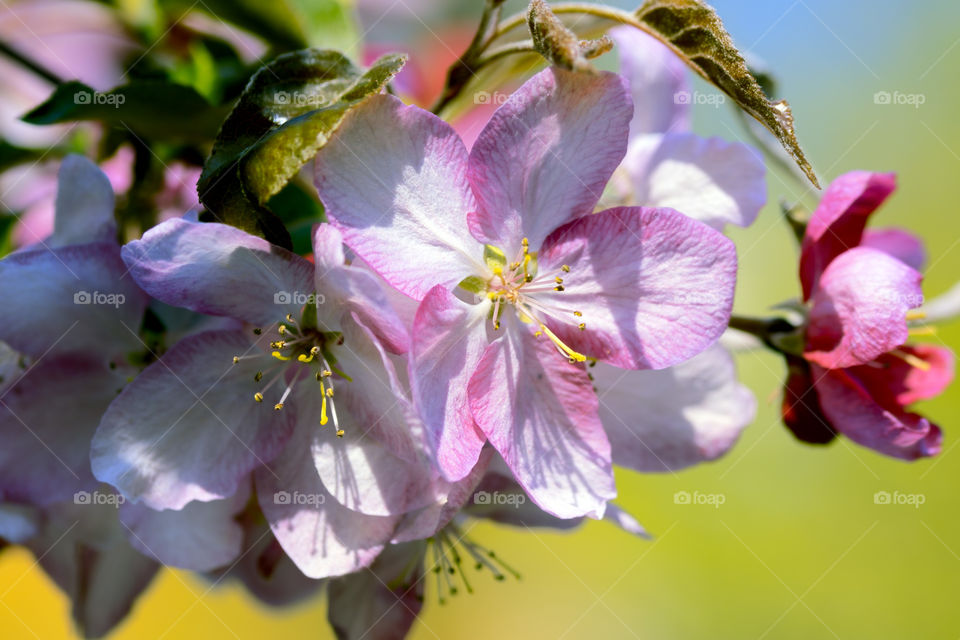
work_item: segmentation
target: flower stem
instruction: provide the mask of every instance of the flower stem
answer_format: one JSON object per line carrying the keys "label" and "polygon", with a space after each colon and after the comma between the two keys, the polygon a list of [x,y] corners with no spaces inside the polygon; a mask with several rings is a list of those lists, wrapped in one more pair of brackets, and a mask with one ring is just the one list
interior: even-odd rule
{"label": "flower stem", "polygon": [[25,56],[4,42],[0,41],[0,54],[4,55],[32,72],[36,75],[46,80],[55,85],[61,84],[64,81],[58,76],[47,68]]}

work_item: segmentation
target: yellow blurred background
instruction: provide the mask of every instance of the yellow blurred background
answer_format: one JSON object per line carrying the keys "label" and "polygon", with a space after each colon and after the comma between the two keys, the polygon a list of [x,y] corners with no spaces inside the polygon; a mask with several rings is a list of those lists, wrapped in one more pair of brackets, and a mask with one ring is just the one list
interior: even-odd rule
{"label": "yellow blurred background", "polygon": [[[739,356],[741,376],[759,397],[759,414],[732,452],[720,461],[677,474],[652,475],[618,472],[619,501],[655,535],[651,542],[633,538],[605,523],[591,522],[573,532],[521,531],[479,522],[470,535],[491,547],[523,574],[521,581],[494,582],[487,574],[474,578],[474,595],[461,594],[440,607],[431,582],[422,619],[412,631],[412,638],[906,638],[960,637],[960,497],[959,425],[960,397],[956,387],[920,408],[945,430],[944,452],[937,458],[912,464],[890,460],[842,440],[822,449],[799,444],[779,423],[777,411],[783,368],[776,355],[760,352]],[[762,58],[777,75],[781,94],[792,103],[800,139],[823,182],[851,169],[895,170],[900,187],[872,224],[908,226],[926,240],[930,258],[924,283],[927,297],[943,292],[960,278],[960,221],[955,200],[960,182],[960,125],[957,121],[960,7],[952,2],[777,0],[762,2],[714,1],[740,48]],[[322,596],[289,609],[272,610],[255,602],[234,585],[212,586],[181,571],[164,571],[112,637],[117,639],[190,638],[331,637]],[[795,243],[779,216],[778,199],[798,200],[804,189],[787,176],[769,176],[770,202],[753,228],[731,232],[740,249],[741,269],[736,311],[753,315],[798,293]],[[72,638],[68,603],[24,550],[6,550],[0,559],[0,638]],[[700,105],[695,113],[698,132],[730,138],[742,135],[729,109]],[[674,504],[678,490],[724,495],[721,506]],[[923,505],[874,504],[875,492],[922,494]],[[923,105],[875,104],[877,91],[923,95]],[[943,326],[933,339],[951,347],[960,344],[960,323]],[[417,37],[434,38],[422,25],[413,24]]]}

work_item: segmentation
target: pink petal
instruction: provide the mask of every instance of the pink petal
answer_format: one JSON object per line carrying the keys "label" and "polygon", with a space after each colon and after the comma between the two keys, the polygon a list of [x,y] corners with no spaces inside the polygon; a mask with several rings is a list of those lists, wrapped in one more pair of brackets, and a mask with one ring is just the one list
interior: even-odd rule
{"label": "pink petal", "polygon": [[374,341],[372,333],[352,322],[344,327],[345,344],[336,351],[337,369],[352,377],[350,381],[335,380],[335,401],[340,427],[345,433],[343,437],[337,437],[334,426],[317,427],[321,410],[321,397],[317,389],[306,386],[297,399],[297,412],[313,435],[311,445],[315,465],[327,491],[341,504],[352,510],[371,515],[394,515],[425,506],[438,497],[434,492],[434,474],[424,455],[422,444],[414,435],[415,429],[419,433],[405,394],[398,381],[392,363]]}
{"label": "pink petal", "polygon": [[941,449],[942,435],[939,427],[920,416],[893,406],[883,406],[883,390],[875,390],[868,388],[852,369],[826,369],[813,365],[812,369],[817,391],[824,413],[835,429],[855,442],[889,456],[909,460],[936,455]]}
{"label": "pink petal", "polygon": [[760,153],[743,143],[730,143],[718,138],[703,138],[691,133],[642,136],[632,141],[621,167],[629,174],[634,203],[650,207],[670,207],[721,231],[727,223],[745,227],[753,223],[766,201],[765,168]]}
{"label": "pink petal", "polygon": [[609,35],[614,39],[620,60],[620,74],[626,78],[633,97],[634,111],[630,135],[631,140],[642,134],[674,132],[687,132],[690,127],[690,108],[692,95],[686,66],[676,54],[658,40],[631,26],[622,26],[610,30]]}
{"label": "pink petal", "polygon": [[250,496],[250,486],[248,482],[241,486],[237,494],[227,499],[208,502],[191,502],[182,509],[157,511],[138,504],[126,503],[121,506],[119,516],[126,530],[131,545],[146,556],[155,558],[164,565],[198,571],[209,571],[229,564],[243,553],[243,531],[236,519],[237,514],[243,510]]}
{"label": "pink petal", "polygon": [[719,345],[715,345],[690,360],[660,371],[625,371],[602,364],[591,370],[600,400],[600,415],[612,447],[614,464],[644,472],[676,470],[720,457],[734,445],[743,429],[752,422],[756,412],[756,400],[749,390],[737,381],[734,362],[729,353]]}
{"label": "pink petal", "polygon": [[422,301],[415,318],[412,333],[413,339],[408,367],[413,403],[424,424],[427,436],[433,448],[439,470],[450,481],[460,480],[469,474],[476,464],[486,438],[476,425],[469,406],[467,386],[488,343],[484,326],[487,308],[479,305],[472,307],[459,301],[443,287],[437,286],[432,289]]}
{"label": "pink petal", "polygon": [[27,355],[39,357],[51,350],[61,353],[69,351],[84,351],[99,353],[105,361],[115,356],[142,350],[143,346],[137,335],[148,298],[129,275],[120,255],[120,249],[114,241],[65,246],[49,250],[42,248],[20,251],[0,260],[0,299],[7,303],[0,305],[0,339]]}
{"label": "pink petal", "polygon": [[275,456],[282,449],[292,430],[293,411],[276,411],[269,402],[256,403],[252,396],[264,385],[253,380],[263,360],[232,362],[233,357],[246,355],[253,350],[249,338],[239,331],[210,331],[185,338],[133,380],[108,408],[93,440],[91,458],[94,476],[117,487],[127,498],[157,509],[180,509],[193,500],[209,501],[233,496],[252,470]]}
{"label": "pink petal", "polygon": [[865,363],[906,342],[909,335],[905,317],[907,311],[922,304],[921,275],[909,266],[883,252],[868,248],[856,248],[843,253],[831,262],[813,293],[807,333],[806,358],[824,367],[833,368],[848,367]]}
{"label": "pink petal", "polygon": [[820,276],[834,258],[843,252],[859,245],[869,216],[892,194],[896,187],[895,174],[874,173],[863,171],[853,171],[838,177],[827,188],[807,227],[803,243],[800,265],[800,276],[805,300],[809,299]]}
{"label": "pink petal", "polygon": [[255,482],[260,506],[279,543],[301,571],[310,578],[323,578],[351,573],[371,564],[384,547],[396,525],[398,518],[365,515],[343,507],[325,489],[312,460],[310,443],[312,426],[302,422],[284,450],[274,461],[256,471]]}
{"label": "pink petal", "polygon": [[467,150],[451,126],[419,107],[407,106],[390,95],[373,96],[350,115],[315,159],[315,182],[329,219],[341,229],[345,242],[390,283],[408,295],[419,300],[436,284],[452,288],[464,278],[482,269],[482,248],[464,225],[465,215],[476,207],[466,176]]}
{"label": "pink petal", "polygon": [[90,442],[103,414],[124,383],[124,375],[94,357],[73,354],[42,358],[0,396],[0,494],[7,500],[42,505],[73,499],[75,491],[90,490],[97,484],[90,470],[89,452]]}
{"label": "pink petal", "polygon": [[[555,333],[574,350],[624,368],[663,368],[691,358],[717,340],[726,328],[733,300],[737,264],[734,244],[720,233],[673,210],[624,207],[585,216],[555,231],[545,242],[538,259],[540,278],[555,273],[563,278],[565,290],[536,294],[537,301],[553,308],[581,311],[582,317],[567,311],[549,322]],[[562,264],[571,267],[568,273],[561,272]],[[585,330],[577,329],[578,322],[585,323]]]}
{"label": "pink petal", "polygon": [[339,326],[339,319],[345,313],[355,312],[365,326],[369,326],[388,350],[393,353],[405,353],[409,348],[410,337],[404,322],[392,306],[386,290],[388,286],[369,271],[353,266],[346,265],[342,244],[342,235],[332,224],[321,224],[314,228],[314,251],[316,270],[315,279],[316,290],[323,292],[327,298],[318,309],[319,315],[331,317],[334,326]]}
{"label": "pink petal", "polygon": [[470,406],[477,423],[500,453],[520,484],[535,503],[545,511],[560,518],[572,518],[586,515],[601,519],[607,501],[616,495],[610,457],[610,446],[597,413],[597,399],[584,369],[559,358],[552,345],[545,337],[536,339],[511,316],[505,316],[505,335],[488,346],[469,385]]}
{"label": "pink petal", "polygon": [[591,75],[550,68],[539,73],[529,80],[498,109],[476,141],[470,153],[469,177],[480,206],[469,214],[469,224],[474,236],[482,242],[498,246],[510,257],[518,251],[524,236],[535,250],[553,229],[574,218],[590,213],[598,201],[608,180],[624,156],[632,107],[629,96],[621,78],[609,73]]}
{"label": "pink petal", "polygon": [[923,271],[927,257],[923,241],[915,235],[905,230],[894,228],[886,228],[884,229],[869,229],[865,231],[860,246],[878,249],[897,258],[918,271]]}
{"label": "pink petal", "polygon": [[100,242],[117,243],[117,227],[114,216],[114,191],[109,179],[94,163],[79,155],[71,154],[63,158],[58,175],[55,215],[54,232],[48,244],[54,246]]}
{"label": "pink petal", "polygon": [[282,320],[289,312],[299,317],[304,298],[314,292],[314,269],[307,260],[234,227],[217,223],[189,222],[183,219],[171,219],[147,231],[140,240],[129,243],[123,247],[123,257],[136,281],[152,296],[166,303],[207,314],[236,318],[255,325],[269,325]]}
{"label": "pink petal", "polygon": [[423,606],[425,586],[423,582],[425,578],[424,561],[425,548],[420,542],[401,545],[389,545],[368,570],[331,580],[328,589],[328,619],[338,638],[342,640],[404,640]]}

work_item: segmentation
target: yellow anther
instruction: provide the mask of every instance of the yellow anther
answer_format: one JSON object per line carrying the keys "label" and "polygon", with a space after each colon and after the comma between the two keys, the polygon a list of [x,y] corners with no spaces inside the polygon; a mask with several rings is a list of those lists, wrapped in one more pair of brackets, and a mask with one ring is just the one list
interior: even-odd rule
{"label": "yellow anther", "polygon": [[281,324],[278,329],[278,333],[281,335],[285,335],[287,331],[286,325]]}
{"label": "yellow anther", "polygon": [[558,284],[563,284],[563,279],[558,276],[556,277],[555,278],[555,282]]}
{"label": "yellow anther", "polygon": [[565,289],[563,285],[558,285],[554,287],[555,292],[556,291],[561,292],[565,291]]}
{"label": "yellow anther", "polygon": [[541,337],[543,334],[543,332],[541,331],[536,331],[534,334],[535,337]]}
{"label": "yellow anther", "polygon": [[238,364],[240,360],[239,356],[234,356],[233,359],[233,364]]}
{"label": "yellow anther", "polygon": [[263,397],[262,393],[258,392],[254,394],[254,400],[259,403],[263,401]]}
{"label": "yellow anther", "polygon": [[261,381],[263,376],[263,371],[259,371],[255,374],[254,379],[257,383]]}
{"label": "yellow anther", "polygon": [[285,317],[285,318],[288,322],[293,323],[294,321],[292,314],[288,313]]}
{"label": "yellow anther", "polygon": [[321,372],[321,376],[324,377],[330,377],[332,376],[332,372],[329,370],[324,370]]}
{"label": "yellow anther", "polygon": [[571,362],[582,362],[586,361],[586,356],[575,351],[568,346],[545,325],[541,323],[540,328],[563,353],[569,358]]}
{"label": "yellow anther", "polygon": [[342,429],[339,429],[336,433],[337,437],[341,437],[340,438],[344,437],[345,433],[346,432]]}
{"label": "yellow anther", "polygon": [[270,354],[275,358],[282,361],[288,361],[292,359],[293,358],[289,356],[285,356],[278,351],[274,351]]}
{"label": "yellow anther", "polygon": [[500,322],[499,321],[495,321],[493,326],[494,330],[499,330],[500,326]]}
{"label": "yellow anther", "polygon": [[566,273],[569,273],[570,271],[570,267],[567,265],[565,264],[561,266],[561,270]]}
{"label": "yellow anther", "polygon": [[330,398],[334,397],[334,390],[331,386],[326,389],[326,396]]}
{"label": "yellow anther", "polygon": [[528,238],[524,237],[522,240],[522,245],[524,248],[525,249],[529,247],[529,243]]}
{"label": "yellow anther", "polygon": [[310,349],[309,354],[300,354],[298,357],[298,361],[304,363],[308,363],[312,361],[316,355],[318,355],[320,351],[319,347],[315,346]]}
{"label": "yellow anther", "polygon": [[274,349],[281,349],[285,347],[286,345],[285,341],[281,340],[277,340],[279,341],[274,341],[270,343],[270,347]]}
{"label": "yellow anther", "polygon": [[898,349],[894,349],[891,353],[901,358],[909,365],[922,371],[928,371],[932,368],[930,363],[910,353]]}
{"label": "yellow anther", "polygon": [[582,312],[578,311],[574,311],[573,314],[576,317],[582,317]]}
{"label": "yellow anther", "polygon": [[906,321],[912,321],[921,320],[926,318],[926,313],[921,310],[909,310],[906,314]]}
{"label": "yellow anther", "polygon": [[284,405],[282,404],[284,403],[278,403],[274,405],[274,410],[278,411],[282,409]]}
{"label": "yellow anther", "polygon": [[579,324],[578,325],[578,329],[582,331],[585,330],[586,326],[585,323],[581,323]]}

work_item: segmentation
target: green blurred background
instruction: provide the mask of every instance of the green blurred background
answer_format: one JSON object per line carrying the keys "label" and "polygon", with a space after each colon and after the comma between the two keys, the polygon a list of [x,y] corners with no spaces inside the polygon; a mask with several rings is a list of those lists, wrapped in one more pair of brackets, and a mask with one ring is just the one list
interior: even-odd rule
{"label": "green blurred background", "polygon": [[[573,532],[521,531],[479,522],[470,535],[495,550],[524,574],[521,581],[494,582],[487,574],[475,577],[473,595],[459,595],[440,607],[430,583],[425,610],[412,638],[904,638],[960,637],[960,613],[955,604],[960,588],[960,452],[956,451],[960,397],[955,388],[920,408],[945,430],[944,452],[936,459],[910,464],[887,459],[842,440],[822,449],[798,444],[779,423],[777,413],[783,368],[776,355],[750,352],[739,357],[740,374],[759,398],[759,415],[730,454],[718,462],[677,474],[651,475],[619,472],[620,504],[636,515],[655,536],[652,541],[637,540],[604,523],[591,522]],[[960,170],[960,124],[957,120],[960,4],[946,0],[925,2],[800,0],[716,0],[714,4],[741,49],[761,58],[778,77],[780,94],[792,103],[800,139],[823,183],[850,169],[894,170],[899,174],[899,191],[874,219],[874,224],[907,226],[926,239],[930,257],[924,284],[928,298],[946,290],[960,277],[960,222],[954,201]],[[183,572],[167,570],[158,578],[113,638],[185,638],[330,637],[321,598],[288,609],[270,610],[247,597],[234,585],[211,587]],[[742,314],[761,314],[769,306],[798,294],[795,242],[779,217],[778,200],[813,196],[786,175],[769,175],[770,203],[752,228],[732,233],[740,248],[741,270],[736,308]],[[68,603],[23,550],[12,550],[0,560],[0,637],[72,637]],[[400,0],[370,31],[370,37],[442,45],[443,24],[469,20],[472,3],[439,8],[430,2],[411,10]],[[728,107],[701,106],[694,112],[698,133],[734,138],[743,134]],[[874,104],[877,91],[924,95],[923,106]],[[722,506],[674,504],[677,491],[724,495]],[[923,495],[922,506],[874,504],[877,491]],[[960,323],[941,326],[932,341],[960,345]]]}

